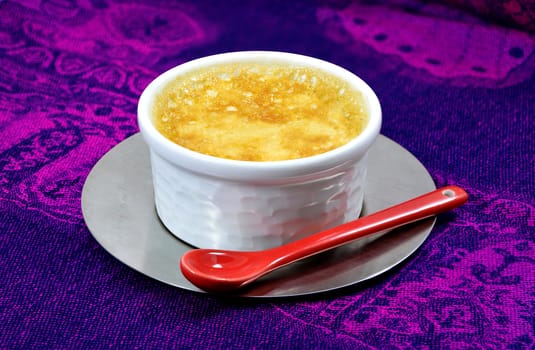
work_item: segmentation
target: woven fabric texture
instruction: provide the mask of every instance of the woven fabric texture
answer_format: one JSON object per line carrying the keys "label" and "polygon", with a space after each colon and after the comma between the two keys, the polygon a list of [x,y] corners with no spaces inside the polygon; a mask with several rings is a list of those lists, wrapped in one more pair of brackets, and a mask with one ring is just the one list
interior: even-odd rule
{"label": "woven fabric texture", "polygon": [[[208,1],[20,0],[0,3],[0,349],[189,349],[534,349],[535,341],[535,41],[533,34],[533,1],[479,1],[425,2],[413,0],[379,1]],[[263,301],[221,298],[177,289],[140,274],[119,262],[97,243],[84,223],[80,202],[84,181],[95,163],[119,142],[139,131],[136,121],[137,98],[149,81],[167,69],[194,58],[222,52],[254,49],[290,51],[325,59],[355,72],[370,84],[381,100],[384,118],[382,133],[409,150],[424,164],[438,186],[454,184],[464,187],[471,197],[464,206],[440,217],[430,236],[420,249],[398,268],[364,284],[316,297]]]}

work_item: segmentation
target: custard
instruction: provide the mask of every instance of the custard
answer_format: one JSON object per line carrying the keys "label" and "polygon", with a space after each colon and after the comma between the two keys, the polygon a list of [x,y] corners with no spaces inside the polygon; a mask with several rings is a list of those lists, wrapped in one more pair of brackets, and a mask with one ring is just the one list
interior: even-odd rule
{"label": "custard", "polygon": [[165,87],[156,99],[153,108],[154,123],[159,132],[177,144],[197,152],[221,158],[250,161],[269,161],[286,160],[307,157],[330,151],[347,143],[360,134],[367,122],[367,112],[362,94],[342,79],[313,68],[268,63],[233,63],[206,68],[179,76]]}

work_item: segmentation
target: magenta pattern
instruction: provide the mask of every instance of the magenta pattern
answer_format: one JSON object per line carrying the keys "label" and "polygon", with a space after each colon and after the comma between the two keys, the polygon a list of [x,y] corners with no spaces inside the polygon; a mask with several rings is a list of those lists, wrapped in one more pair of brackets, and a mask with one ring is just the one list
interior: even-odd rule
{"label": "magenta pattern", "polygon": [[519,83],[529,78],[535,67],[535,60],[533,56],[533,35],[527,32],[495,26],[454,8],[445,8],[436,4],[422,4],[415,1],[410,11],[401,11],[397,8],[365,4],[355,2],[341,9],[326,7],[320,8],[317,13],[318,22],[325,26],[328,37],[347,46],[356,53],[370,48],[390,58],[391,64],[396,63],[399,74],[411,77],[418,76],[424,81],[434,77],[437,82],[448,80],[449,85],[495,87],[501,87]]}
{"label": "magenta pattern", "polygon": [[[0,2],[0,300],[0,349],[70,348],[345,349],[531,349],[535,347],[535,73],[534,3],[526,0],[428,2],[415,0],[369,1],[207,1],[24,0]],[[467,205],[440,217],[429,239],[405,264],[371,282],[316,297],[260,302],[218,298],[165,286],[123,266],[96,243],[82,220],[80,201],[84,181],[95,162],[116,144],[138,131],[136,120],[137,98],[149,81],[164,70],[190,59],[219,52],[252,49],[282,50],[307,54],[335,62],[362,76],[378,92],[384,111],[383,133],[411,151],[425,164],[438,186],[453,183],[465,187],[471,196]]]}

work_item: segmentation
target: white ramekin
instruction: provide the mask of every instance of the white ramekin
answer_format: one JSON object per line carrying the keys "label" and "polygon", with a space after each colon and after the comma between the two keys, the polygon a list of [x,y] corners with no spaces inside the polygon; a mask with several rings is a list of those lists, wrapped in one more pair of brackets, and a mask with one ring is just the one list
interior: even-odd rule
{"label": "white ramekin", "polygon": [[[166,71],[150,83],[140,97],[138,107],[138,124],[150,151],[156,210],[163,224],[178,238],[196,247],[244,250],[255,250],[271,248],[359,217],[362,206],[368,151],[379,133],[382,119],[380,104],[373,90],[362,80],[351,72],[331,63],[306,56],[282,52],[262,51],[245,51],[219,54],[190,61]],[[270,62],[312,67],[344,79],[360,91],[363,95],[369,112],[367,125],[361,134],[347,144],[328,152],[305,158],[281,161],[259,162],[229,160],[201,154],[177,145],[160,134],[153,124],[152,108],[153,100],[167,83],[184,73],[217,64],[243,62]]]}

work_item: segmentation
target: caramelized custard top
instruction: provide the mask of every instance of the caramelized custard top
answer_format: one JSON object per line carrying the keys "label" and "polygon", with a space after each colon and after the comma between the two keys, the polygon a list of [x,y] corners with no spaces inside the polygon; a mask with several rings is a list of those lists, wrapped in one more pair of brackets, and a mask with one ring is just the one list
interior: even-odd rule
{"label": "caramelized custard top", "polygon": [[286,65],[254,63],[238,63],[221,65],[188,73],[177,78],[167,85],[156,99],[153,109],[155,126],[165,137],[182,146],[200,153],[222,158],[251,161],[265,161],[286,160],[306,157],[330,151],[345,144],[356,137],[367,124],[367,113],[361,93],[339,78],[309,67],[290,67]]}

